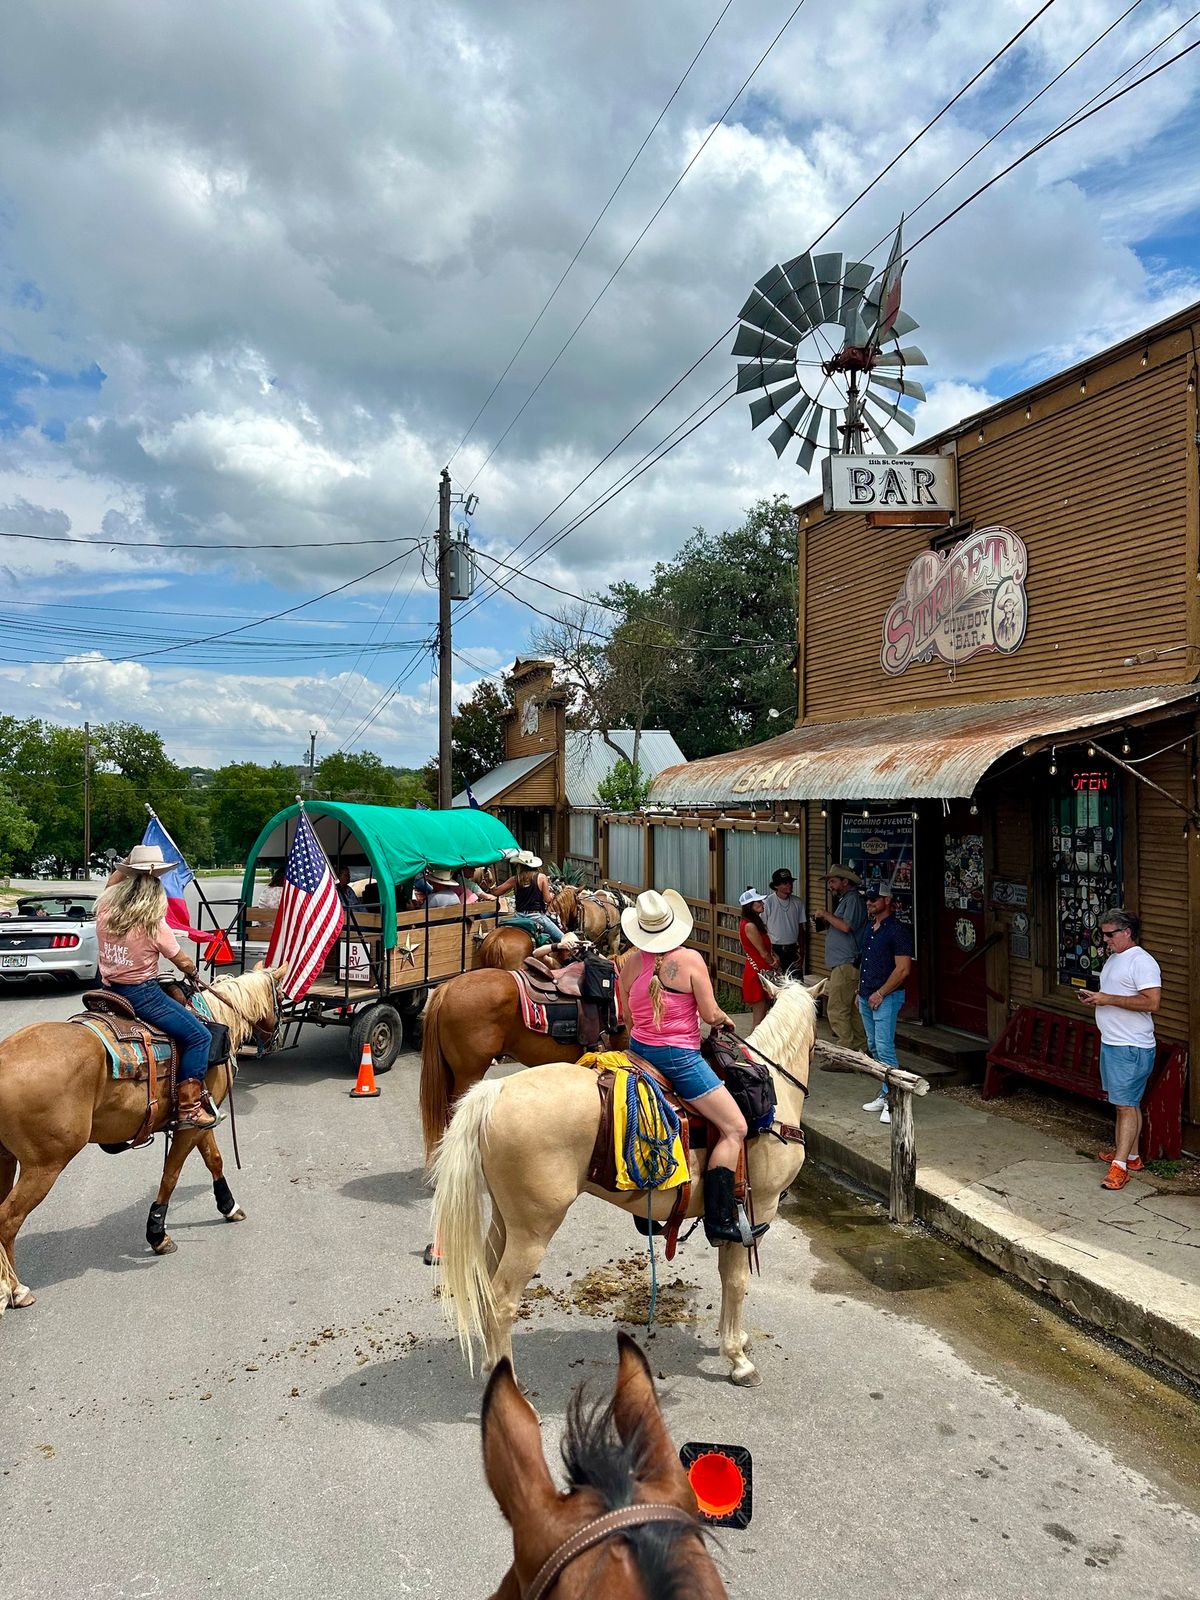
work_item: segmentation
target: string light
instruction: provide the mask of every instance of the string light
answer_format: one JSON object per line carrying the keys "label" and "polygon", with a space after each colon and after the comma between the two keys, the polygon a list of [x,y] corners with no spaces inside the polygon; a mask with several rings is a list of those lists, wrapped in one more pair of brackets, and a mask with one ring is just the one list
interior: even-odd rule
{"label": "string light", "polygon": [[865,819],[869,819],[870,813],[868,808],[864,807],[862,813],[862,817]]}
{"label": "string light", "polygon": [[1056,747],[1052,746],[1050,763],[1049,768],[1049,775],[1054,777],[1057,773],[1056,752]]}
{"label": "string light", "polygon": [[1080,391],[1081,395],[1086,395],[1087,390],[1086,383],[1086,377],[1080,381]]}
{"label": "string light", "polygon": [[1186,389],[1189,394],[1195,392],[1196,382],[1196,369],[1194,366],[1188,377],[1186,385]]}
{"label": "string light", "polygon": [[969,814],[972,816],[978,816],[978,807],[976,802],[972,800],[969,807]]}
{"label": "string light", "polygon": [[1122,740],[1121,749],[1122,754],[1128,756],[1131,751],[1131,747],[1129,739],[1127,735],[1125,735]]}
{"label": "string light", "polygon": [[1149,356],[1147,348],[1143,353],[1141,364],[1144,368],[1148,363]]}
{"label": "string light", "polygon": [[1087,748],[1087,754],[1089,758],[1093,758],[1096,753],[1094,745],[1089,744]]}

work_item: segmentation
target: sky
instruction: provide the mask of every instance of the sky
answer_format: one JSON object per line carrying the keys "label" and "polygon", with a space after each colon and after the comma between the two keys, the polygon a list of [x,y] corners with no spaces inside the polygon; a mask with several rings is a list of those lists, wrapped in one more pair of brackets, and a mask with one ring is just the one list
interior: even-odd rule
{"label": "sky", "polygon": [[[699,527],[731,528],[760,496],[809,497],[820,481],[773,451],[739,395],[516,577],[494,562],[518,565],[625,476],[735,374],[731,328],[754,280],[809,247],[1044,2],[804,0],[611,0],[595,8],[549,0],[447,0],[417,6],[371,0],[210,0],[196,7],[131,0],[43,0],[8,15],[0,64],[0,711],[70,723],[127,719],[157,728],[180,763],[286,760],[366,748],[399,765],[421,764],[437,747],[431,550],[439,473],[449,464],[460,525],[506,593],[487,583],[455,612],[455,698],[527,650],[545,612],[621,578],[642,582]],[[1066,118],[1200,38],[1186,3],[1056,0],[832,228],[820,247],[882,266],[900,213],[907,214],[904,301],[927,359],[918,440],[1200,299],[1200,49],[1053,142],[923,242],[926,229]]]}

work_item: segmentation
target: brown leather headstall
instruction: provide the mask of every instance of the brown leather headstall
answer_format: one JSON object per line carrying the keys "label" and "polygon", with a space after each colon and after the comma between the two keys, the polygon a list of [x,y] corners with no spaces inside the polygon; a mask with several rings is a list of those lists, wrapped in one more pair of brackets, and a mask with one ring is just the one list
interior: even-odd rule
{"label": "brown leather headstall", "polygon": [[555,1549],[538,1572],[524,1600],[544,1600],[566,1566],[580,1554],[609,1538],[633,1527],[651,1523],[681,1523],[699,1535],[702,1529],[695,1516],[679,1507],[660,1504],[649,1504],[624,1507],[593,1519]]}

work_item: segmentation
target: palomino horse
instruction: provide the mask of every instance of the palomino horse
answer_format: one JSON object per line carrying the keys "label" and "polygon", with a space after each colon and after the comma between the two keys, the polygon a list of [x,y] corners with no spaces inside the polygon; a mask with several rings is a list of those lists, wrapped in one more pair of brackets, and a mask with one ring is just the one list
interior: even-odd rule
{"label": "palomino horse", "polygon": [[[21,1308],[33,1304],[34,1296],[16,1277],[14,1239],[30,1213],[43,1201],[64,1168],[87,1144],[120,1145],[136,1136],[146,1111],[146,1084],[112,1079],[106,1050],[97,1036],[78,1024],[51,1022],[26,1026],[0,1043],[0,1316],[10,1303]],[[278,981],[286,974],[286,966],[222,978],[207,990],[213,1017],[230,1029],[231,1057],[256,1031],[273,1037],[278,1018]],[[221,1158],[211,1131],[194,1130],[174,1134],[147,1228],[147,1239],[158,1255],[176,1249],[165,1229],[166,1210],[187,1156],[198,1145],[212,1176],[217,1207],[229,1222],[244,1219],[223,1176]],[[228,1062],[209,1067],[206,1082],[215,1103],[221,1103],[230,1087],[230,1066]],[[164,1087],[160,1092],[153,1130],[163,1130],[172,1112]]]}
{"label": "palomino horse", "polygon": [[619,946],[620,932],[620,906],[616,898],[607,892],[596,894],[564,883],[559,889],[551,905],[550,913],[565,931],[575,933],[594,944],[603,955],[615,955]]}
{"label": "palomino horse", "polygon": [[564,1495],[557,1490],[545,1462],[538,1415],[520,1392],[509,1363],[502,1359],[489,1383],[481,1410],[485,1478],[513,1531],[514,1560],[492,1600],[518,1600],[525,1595],[554,1595],[555,1600],[579,1600],[600,1594],[608,1600],[664,1600],[685,1594],[695,1600],[720,1600],[728,1595],[705,1544],[694,1495],[663,1420],[647,1360],[633,1340],[620,1332],[618,1374],[611,1402],[604,1408],[586,1406],[580,1389],[571,1397],[562,1452],[570,1489]]}
{"label": "palomino horse", "polygon": [[[455,1102],[474,1085],[480,1082],[494,1059],[507,1055],[527,1066],[577,1060],[583,1047],[528,1030],[524,1025],[516,982],[506,971],[478,969],[454,977],[434,990],[423,1015],[422,1061],[419,1097],[427,1160],[431,1158],[448,1125]],[[627,1036],[622,1028],[608,1048],[623,1048]]]}
{"label": "palomino horse", "polygon": [[[443,1260],[443,1303],[471,1360],[476,1337],[483,1341],[487,1365],[512,1355],[512,1323],[523,1292],[571,1205],[584,1191],[641,1216],[647,1214],[647,1196],[642,1190],[615,1195],[588,1184],[587,1171],[601,1115],[595,1072],[564,1063],[478,1084],[459,1102],[435,1160],[434,1224]],[[815,1029],[815,993],[796,981],[782,980],[773,1009],[748,1038],[752,1046],[784,1070],[769,1066],[781,1123],[800,1125]],[[735,1385],[756,1386],[762,1378],[747,1355],[742,1313],[749,1277],[749,1254],[740,1244],[722,1243],[718,1250],[722,1290],[719,1339]],[[747,1143],[747,1160],[756,1222],[769,1223],[775,1216],[782,1192],[794,1181],[804,1161],[804,1147],[764,1134]],[[704,1207],[698,1164],[693,1155],[693,1185],[689,1214],[698,1216]],[[666,1220],[675,1194],[658,1192],[650,1200],[654,1220]],[[491,1195],[491,1229],[485,1233],[485,1199]]]}

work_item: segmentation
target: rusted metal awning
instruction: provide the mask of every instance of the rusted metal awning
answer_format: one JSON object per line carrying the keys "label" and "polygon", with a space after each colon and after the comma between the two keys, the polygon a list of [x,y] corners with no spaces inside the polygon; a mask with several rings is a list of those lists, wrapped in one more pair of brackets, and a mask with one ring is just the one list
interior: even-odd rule
{"label": "rusted metal awning", "polygon": [[898,800],[910,798],[967,799],[994,763],[1014,751],[1028,754],[1059,736],[1065,741],[1074,733],[1101,735],[1102,730],[1152,721],[1200,699],[1200,684],[1113,690],[1077,695],[935,707],[907,714],[805,724],[757,746],[664,769],[654,781],[649,803],[673,806],[718,806],[793,800]]}

